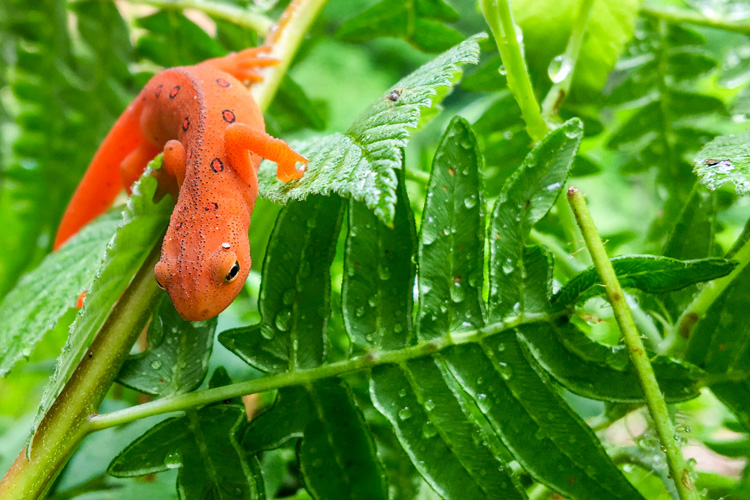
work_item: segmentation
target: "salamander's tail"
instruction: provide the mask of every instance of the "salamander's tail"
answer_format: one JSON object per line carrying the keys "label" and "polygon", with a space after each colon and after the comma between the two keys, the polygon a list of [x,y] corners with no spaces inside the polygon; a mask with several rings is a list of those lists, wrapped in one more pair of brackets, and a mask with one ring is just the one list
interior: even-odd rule
{"label": "salamander's tail", "polygon": [[118,119],[100,146],[82,180],[72,198],[62,218],[54,243],[55,251],[68,239],[94,218],[106,211],[123,188],[119,166],[128,155],[146,141],[140,130],[141,101],[139,96],[124,112]]}

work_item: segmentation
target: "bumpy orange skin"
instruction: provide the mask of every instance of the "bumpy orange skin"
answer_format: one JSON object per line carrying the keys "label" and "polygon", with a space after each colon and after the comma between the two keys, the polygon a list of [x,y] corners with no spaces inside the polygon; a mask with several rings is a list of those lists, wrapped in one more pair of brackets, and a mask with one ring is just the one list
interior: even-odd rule
{"label": "bumpy orange skin", "polygon": [[56,249],[81,227],[108,208],[123,186],[128,189],[158,152],[164,150],[164,170],[176,178],[179,194],[162,247],[161,259],[155,268],[157,282],[166,289],[178,312],[187,320],[205,320],[223,311],[240,292],[251,267],[248,233],[250,218],[257,195],[257,169],[263,156],[278,163],[278,178],[288,180],[302,176],[295,166],[308,161],[284,143],[265,134],[262,114],[243,84],[235,76],[256,82],[259,78],[252,68],[274,63],[272,59],[256,57],[267,48],[249,50],[192,66],[165,70],[154,77],[118,120],[102,144],[64,215],[55,243]]}

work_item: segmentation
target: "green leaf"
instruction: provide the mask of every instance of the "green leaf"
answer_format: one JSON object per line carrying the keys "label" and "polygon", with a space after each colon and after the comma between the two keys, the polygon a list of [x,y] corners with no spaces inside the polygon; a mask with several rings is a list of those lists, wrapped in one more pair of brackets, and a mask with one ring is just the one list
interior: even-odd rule
{"label": "green leaf", "polygon": [[368,41],[381,36],[400,38],[426,52],[439,52],[447,49],[464,39],[462,34],[439,21],[454,21],[458,19],[458,13],[443,0],[421,0],[405,2],[401,0],[383,0],[343,23],[335,34],[338,38],[352,42]]}
{"label": "green leaf", "polygon": [[147,32],[137,40],[137,51],[162,67],[173,67],[194,64],[213,57],[219,57],[225,55],[225,50],[199,26],[190,20],[181,13],[173,10],[162,10],[148,16],[137,19],[137,25]]}
{"label": "green leaf", "polygon": [[474,399],[494,430],[519,463],[537,480],[563,495],[581,500],[616,499],[638,499],[642,498],[611,462],[592,430],[560,397],[546,374],[523,348],[514,332],[494,336],[483,342],[448,348],[443,355],[451,371],[465,391]]}
{"label": "green leaf", "polygon": [[403,180],[401,180],[393,228],[386,227],[363,203],[353,200],[349,202],[349,229],[344,257],[344,273],[342,291],[343,320],[354,350],[369,350],[375,348],[395,349],[403,347],[409,343],[412,329],[412,309],[414,278],[417,270],[413,260],[416,243],[414,221]]}
{"label": "green leaf", "polygon": [[[713,374],[745,373],[750,362],[750,338],[746,333],[750,328],[750,318],[746,313],[750,305],[750,294],[746,285],[750,277],[750,267],[746,267],[712,305],[691,332],[684,358]],[[746,378],[737,381],[717,383],[710,386],[712,391],[736,416],[745,429],[750,432],[750,382]]]}
{"label": "green leaf", "polygon": [[[666,257],[643,255],[639,256],[624,256],[612,258],[611,263],[623,288],[634,288],[647,293],[660,294],[677,290],[693,284],[712,280],[727,275],[736,267],[737,263],[721,258],[713,258],[683,261]],[[604,291],[596,270],[591,267],[575,276],[553,296],[552,301],[559,307],[566,307],[577,302],[586,300],[594,296],[603,294]]]}
{"label": "green leaf", "polygon": [[716,195],[703,188],[696,182],[691,194],[674,224],[665,244],[662,252],[664,256],[683,260],[710,257],[714,252],[714,236],[717,224],[716,217]]}
{"label": "green leaf", "polygon": [[500,457],[501,452],[493,448],[481,422],[483,418],[460,400],[455,391],[460,391],[450,375],[439,368],[439,363],[429,358],[393,366],[383,366],[372,370],[370,390],[376,408],[390,421],[402,446],[427,482],[444,498],[496,498],[500,491],[503,499],[526,498],[520,486],[513,480],[508,466]]}
{"label": "green leaf", "polygon": [[301,387],[286,388],[280,391],[275,405],[252,421],[242,439],[243,446],[249,454],[278,447],[290,438],[303,438],[297,447],[298,459],[307,489],[313,498],[323,500],[339,498],[376,500],[388,498],[382,467],[378,459],[373,440],[361,413],[355,404],[350,390],[343,382],[333,379]]}
{"label": "green leaf", "polygon": [[271,116],[284,131],[292,131],[307,127],[320,131],[326,129],[326,119],[317,106],[306,94],[304,89],[287,74],[282,79],[281,83],[267,114]]}
{"label": "green leaf", "polygon": [[480,64],[474,71],[468,74],[461,83],[461,88],[467,91],[474,92],[490,92],[502,90],[507,87],[507,81],[501,73],[502,61],[501,56],[497,55]]}
{"label": "green leaf", "polygon": [[490,278],[489,313],[491,322],[500,321],[509,315],[545,310],[547,302],[547,295],[551,277],[548,272],[550,265],[543,250],[526,248],[526,240],[533,225],[549,211],[563,186],[583,135],[581,122],[574,118],[547,135],[529,154],[521,166],[506,183],[494,207],[490,230]]}
{"label": "green leaf", "polygon": [[702,183],[714,191],[726,183],[731,183],[738,194],[744,195],[750,192],[750,132],[737,135],[719,136],[702,148],[693,161],[694,171]]}
{"label": "green leaf", "polygon": [[[591,399],[623,403],[644,403],[644,397],[637,374],[630,361],[625,346],[610,347],[593,341],[572,325],[560,326],[549,324],[535,324],[519,329],[517,335],[522,347],[557,381],[572,392]],[[700,371],[662,356],[649,358],[666,401],[673,403],[695,398],[700,394]]]}
{"label": "green leaf", "polygon": [[155,426],[133,442],[110,463],[108,473],[117,477],[141,476],[178,468],[177,487],[180,498],[185,499],[211,498],[216,499],[264,499],[265,495],[257,458],[245,456],[235,437],[236,432],[246,419],[244,407],[233,405],[215,405],[196,410],[188,410],[184,416],[168,419]]}
{"label": "green leaf", "polygon": [[36,343],[59,322],[74,305],[80,293],[90,282],[107,244],[120,223],[121,217],[119,211],[112,211],[100,217],[84,228],[56,253],[49,254],[38,268],[24,276],[0,304],[0,377],[7,375],[15,363],[23,357],[29,358]]}
{"label": "green leaf", "polygon": [[98,143],[129,100],[127,88],[133,83],[127,68],[132,60],[132,49],[126,25],[114,3],[83,0],[72,5],[53,0],[30,3],[19,0],[10,0],[2,6],[0,36],[3,41],[3,57],[9,64],[1,68],[5,74],[0,83],[4,90],[2,109],[2,152],[0,158],[0,296],[4,296],[15,284],[21,275],[37,266],[49,251],[60,218]]}
{"label": "green leaf", "polygon": [[93,282],[86,290],[86,298],[82,309],[70,329],[70,333],[62,354],[58,359],[54,375],[45,390],[34,425],[35,429],[66,383],[106,319],[111,309],[151,251],[160,240],[168,223],[173,205],[169,196],[165,196],[158,204],[152,203],[158,182],[151,176],[152,168],[160,168],[160,161],[154,161],[133,188],[117,230],[107,246],[102,260]]}
{"label": "green leaf", "polygon": [[[604,0],[594,2],[586,28],[586,34],[576,66],[574,84],[589,90],[597,90],[603,87],[609,74],[625,45],[631,38],[639,6],[639,0]],[[576,0],[514,0],[511,4],[515,22],[520,25],[523,31],[525,49],[532,71],[539,76],[539,81],[547,77],[547,70],[553,58],[564,52],[579,11],[580,2]]]}
{"label": "green leaf", "polygon": [[475,137],[468,123],[460,118],[453,118],[441,140],[434,158],[422,220],[419,254],[420,271],[419,276],[420,304],[417,314],[419,339],[429,339],[463,327],[478,327],[482,325],[484,316],[482,295],[484,251],[484,204],[481,194],[479,172],[481,168],[481,158]]}
{"label": "green leaf", "polygon": [[161,396],[167,396],[192,391],[198,387],[204,378],[208,368],[208,361],[211,351],[217,321],[215,317],[205,321],[194,322],[183,320],[178,314],[168,296],[164,295],[149,326],[148,335],[148,348],[143,352],[126,359],[117,377],[117,382],[144,393]]}
{"label": "green leaf", "polygon": [[262,320],[260,325],[225,331],[218,337],[222,344],[256,368],[274,373],[318,366],[324,361],[326,345],[326,327],[330,310],[330,267],[334,254],[343,211],[342,200],[338,197],[312,196],[306,200],[290,203],[279,214],[265,258],[259,304]]}
{"label": "green leaf", "polygon": [[346,133],[317,138],[295,146],[298,151],[310,160],[305,175],[298,181],[282,183],[275,178],[275,167],[268,162],[263,163],[259,172],[259,187],[262,196],[276,202],[285,202],[291,199],[302,199],[312,193],[337,193],[363,202],[387,225],[393,225],[398,184],[396,172],[402,165],[402,150],[408,143],[409,128],[415,128],[419,122],[422,108],[428,108],[445,96],[445,87],[451,87],[462,66],[477,61],[481,35],[469,39],[431,61],[397,83],[367,109],[354,123]]}

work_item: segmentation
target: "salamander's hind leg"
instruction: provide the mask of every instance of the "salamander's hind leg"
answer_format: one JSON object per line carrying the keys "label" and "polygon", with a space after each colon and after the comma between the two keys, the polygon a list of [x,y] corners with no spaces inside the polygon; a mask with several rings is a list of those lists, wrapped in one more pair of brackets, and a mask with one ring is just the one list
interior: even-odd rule
{"label": "salamander's hind leg", "polygon": [[278,64],[280,60],[262,55],[272,50],[270,46],[262,46],[260,47],[251,48],[235,53],[231,53],[223,57],[206,60],[202,64],[206,64],[224,72],[228,73],[242,82],[259,82],[264,79],[257,70],[262,67]]}
{"label": "salamander's hind leg", "polygon": [[145,170],[148,164],[161,150],[144,140],[121,162],[121,178],[124,186],[128,194],[131,194],[132,185],[139,179]]}
{"label": "salamander's hind leg", "polygon": [[227,127],[225,134],[225,149],[232,166],[246,183],[254,188],[258,181],[252,182],[255,178],[255,170],[250,163],[247,150],[262,157],[277,163],[277,176],[280,181],[285,182],[302,177],[304,170],[297,170],[297,163],[307,164],[308,160],[294,151],[286,142],[272,137],[262,130],[240,123],[235,123]]}

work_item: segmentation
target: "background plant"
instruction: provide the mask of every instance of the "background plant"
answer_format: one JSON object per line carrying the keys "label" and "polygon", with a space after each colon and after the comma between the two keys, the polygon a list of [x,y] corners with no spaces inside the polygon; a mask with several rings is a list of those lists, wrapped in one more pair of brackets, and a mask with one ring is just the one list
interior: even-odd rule
{"label": "background plant", "polygon": [[[0,245],[0,470],[6,471],[23,447],[39,461],[9,473],[3,486],[21,485],[54,498],[556,498],[749,498],[745,467],[750,419],[747,359],[747,245],[748,137],[745,133],[750,83],[748,7],[741,1],[513,1],[450,2],[441,0],[303,1],[297,39],[279,41],[287,72],[277,72],[255,91],[266,111],[268,131],[289,140],[312,161],[300,183],[278,184],[269,163],[261,169],[261,196],[252,220],[251,244],[255,266],[242,296],[216,320],[184,323],[154,284],[150,267],[171,209],[169,198],[153,204],[154,180],[145,175],[129,202],[96,220],[57,254],[47,255],[62,210],[102,136],[139,88],[161,67],[190,64],[259,43],[287,2],[47,2],[0,3],[3,90],[0,94]],[[645,411],[641,370],[630,359],[598,273],[611,290],[615,273],[628,295],[615,309],[630,309],[660,389]],[[582,237],[562,193],[573,183],[586,195],[615,272],[589,269],[599,236]],[[148,349],[125,359],[140,329],[148,321]],[[71,307],[83,287],[91,290],[80,313]]]}

